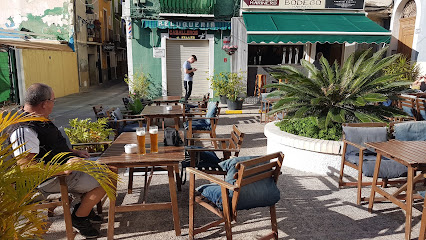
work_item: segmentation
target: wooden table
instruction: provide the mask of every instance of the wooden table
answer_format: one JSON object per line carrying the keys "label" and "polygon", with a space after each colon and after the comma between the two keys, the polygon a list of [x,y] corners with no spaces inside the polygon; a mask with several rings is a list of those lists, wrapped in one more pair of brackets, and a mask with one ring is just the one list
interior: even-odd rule
{"label": "wooden table", "polygon": [[[372,210],[376,192],[380,194],[406,211],[405,235],[405,239],[410,239],[411,235],[412,209],[414,184],[424,178],[423,173],[426,169],[426,156],[425,152],[426,146],[426,141],[404,141],[390,140],[392,141],[382,142],[366,143],[367,148],[368,147],[374,148],[377,153],[377,157],[374,171],[372,187],[368,209],[370,213]],[[377,183],[380,166],[382,156],[383,156],[396,161],[408,167],[407,183],[392,194],[387,192],[382,188],[376,185]],[[405,203],[398,198],[403,191],[406,191]],[[415,176],[415,171],[420,171],[423,172]]]}
{"label": "wooden table", "polygon": [[164,103],[168,105],[170,103],[174,103],[176,105],[180,102],[182,97],[180,96],[160,96],[162,97],[158,97],[152,100],[152,102],[159,106],[162,103]]}
{"label": "wooden table", "polygon": [[[182,106],[178,105],[175,105],[171,106],[147,106],[142,110],[141,115],[147,119],[147,131],[149,131],[149,127],[151,123],[154,118],[173,118],[175,122],[175,127],[178,131],[179,129],[179,118],[184,116],[183,115],[183,110]],[[167,110],[166,108],[168,107],[172,107],[172,110]]]}
{"label": "wooden table", "polygon": [[[131,154],[126,154],[124,151],[124,144],[137,143],[135,132],[125,132],[119,135],[119,136],[113,143],[101,156],[98,160],[98,162],[105,164],[114,168],[118,171],[119,168],[138,167],[151,167],[153,168],[161,166],[167,168],[171,202],[157,203],[148,203],[134,204],[122,206],[116,206],[116,200],[110,200],[108,216],[108,230],[107,235],[108,239],[113,239],[114,235],[114,230],[115,212],[122,212],[151,210],[172,209],[174,225],[176,236],[181,234],[175,181],[173,173],[179,174],[178,163],[184,159],[184,146],[166,146],[161,142],[165,134],[160,130],[158,135],[159,143],[159,153],[150,153],[149,143],[150,145],[150,138],[148,134],[146,137],[147,155]],[[117,182],[114,182],[115,187],[117,188]],[[180,177],[178,177],[176,181],[180,181]]]}
{"label": "wooden table", "polygon": [[281,99],[279,98],[266,98],[261,101],[261,112],[260,121],[262,122],[263,105],[265,105],[265,121],[267,124],[270,120],[270,116],[268,116],[270,106],[272,106],[272,104],[279,101]]}

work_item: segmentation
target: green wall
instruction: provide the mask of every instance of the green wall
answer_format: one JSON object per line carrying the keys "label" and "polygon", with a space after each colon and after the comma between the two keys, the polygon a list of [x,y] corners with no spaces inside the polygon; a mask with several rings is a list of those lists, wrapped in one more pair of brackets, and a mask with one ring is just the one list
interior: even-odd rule
{"label": "green wall", "polygon": [[[165,33],[169,30],[142,28],[140,19],[133,22],[133,37],[132,41],[133,59],[133,70],[134,74],[141,74],[142,72],[147,75],[151,83],[149,91],[150,93],[150,97],[161,96],[162,84],[161,58],[153,58],[152,47],[161,47],[161,32]],[[208,34],[214,34],[214,69],[216,73],[224,71],[230,71],[230,56],[225,53],[222,49],[221,31],[209,31]],[[231,31],[227,30],[228,31],[223,31],[222,36],[229,36]],[[227,58],[227,63],[224,62],[224,58]]]}

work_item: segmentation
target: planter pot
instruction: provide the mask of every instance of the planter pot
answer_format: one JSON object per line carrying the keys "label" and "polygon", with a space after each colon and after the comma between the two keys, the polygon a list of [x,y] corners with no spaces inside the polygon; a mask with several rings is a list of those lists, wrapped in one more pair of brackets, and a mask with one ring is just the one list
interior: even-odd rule
{"label": "planter pot", "polygon": [[232,101],[228,99],[227,100],[227,105],[229,110],[242,110],[243,101],[245,100],[241,99],[243,100]]}
{"label": "planter pot", "polygon": [[223,104],[227,104],[227,99],[226,95],[220,95],[220,103]]}
{"label": "planter pot", "polygon": [[[275,122],[272,122],[265,125],[264,132],[267,139],[267,153],[271,153],[280,151],[285,154],[283,165],[297,170],[328,176],[334,176],[339,174],[341,162],[342,142],[340,141],[335,141],[315,139],[294,135],[280,130],[279,127],[275,126]],[[345,168],[345,174],[357,178],[357,172],[351,168]]]}

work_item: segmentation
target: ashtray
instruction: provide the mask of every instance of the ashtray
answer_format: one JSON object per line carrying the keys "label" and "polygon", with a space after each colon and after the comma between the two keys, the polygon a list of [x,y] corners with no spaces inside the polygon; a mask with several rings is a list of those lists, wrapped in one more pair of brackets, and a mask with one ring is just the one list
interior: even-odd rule
{"label": "ashtray", "polygon": [[172,110],[172,106],[167,106],[166,109],[167,110],[169,111]]}
{"label": "ashtray", "polygon": [[124,146],[125,152],[126,153],[128,154],[137,153],[138,147],[138,145],[136,144],[127,144]]}

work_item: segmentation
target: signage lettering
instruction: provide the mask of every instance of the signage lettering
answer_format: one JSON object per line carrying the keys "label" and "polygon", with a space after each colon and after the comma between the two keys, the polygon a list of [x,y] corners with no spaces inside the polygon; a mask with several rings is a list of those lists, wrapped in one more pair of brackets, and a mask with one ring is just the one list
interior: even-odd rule
{"label": "signage lettering", "polygon": [[327,9],[331,8],[338,9],[357,9],[362,10],[364,7],[364,0],[280,0],[244,0],[241,8],[258,8],[275,10],[278,9]]}
{"label": "signage lettering", "polygon": [[206,37],[206,31],[195,30],[183,29],[169,29],[169,38],[182,39],[205,39]]}

